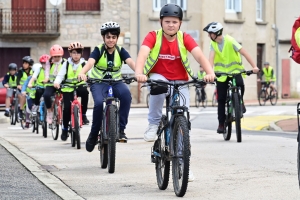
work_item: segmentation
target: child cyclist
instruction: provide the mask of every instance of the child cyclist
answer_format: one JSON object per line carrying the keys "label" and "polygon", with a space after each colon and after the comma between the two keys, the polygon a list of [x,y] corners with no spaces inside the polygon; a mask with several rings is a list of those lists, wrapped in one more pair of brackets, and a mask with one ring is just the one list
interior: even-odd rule
{"label": "child cyclist", "polygon": [[[201,97],[202,105],[204,105],[204,102],[206,97],[205,86],[206,88],[206,83],[203,83],[200,87]],[[206,73],[201,65],[200,66],[200,71],[199,69],[197,76],[198,74],[198,79],[201,80],[203,79],[206,74]]]}
{"label": "child cyclist", "polygon": [[13,63],[10,63],[8,67],[9,68],[9,72],[5,75],[3,80],[2,83],[5,88],[7,88],[6,95],[6,100],[5,102],[6,106],[4,115],[8,117],[9,117],[9,112],[11,100],[11,98],[13,94],[13,87],[17,87],[17,75],[16,77],[17,69],[17,64]]}
{"label": "child cyclist", "polygon": [[[30,77],[32,74],[31,66],[32,66],[34,62],[32,58],[30,56],[26,56],[22,59],[23,63],[22,68],[18,71],[17,76],[17,87],[19,90],[20,94],[18,95],[20,106],[19,116],[22,120],[23,116],[23,108],[25,104],[26,98],[25,100],[25,96],[21,94],[22,86],[27,79],[29,75]],[[30,89],[28,89],[28,92],[30,92]]]}
{"label": "child cyclist", "polygon": [[[86,80],[86,73],[91,69],[89,77],[94,78],[101,79],[112,78],[116,79],[121,78],[121,73],[122,63],[125,62],[133,70],[135,70],[135,64],[133,60],[130,56],[128,52],[122,47],[117,45],[118,38],[121,30],[119,24],[115,22],[105,22],[101,27],[101,33],[104,43],[97,46],[92,53],[89,58],[87,63],[80,73],[78,77],[82,80]],[[91,131],[88,138],[86,142],[86,150],[91,153],[97,143],[98,135],[101,128],[103,107],[103,99],[105,98],[108,91],[108,87],[106,83],[99,82],[101,83],[93,83],[90,87],[94,101],[93,116]],[[126,141],[127,139],[126,134],[123,132],[127,125],[131,102],[131,94],[126,84],[121,82],[117,82],[112,85],[113,89],[114,96],[120,100],[119,119],[120,117],[120,140]],[[108,64],[112,62],[114,66],[112,67]]]}
{"label": "child cyclist", "polygon": [[[54,83],[54,87],[58,89],[63,81],[65,86],[73,86],[75,85],[79,87],[76,90],[77,95],[81,98],[82,116],[83,124],[88,124],[89,122],[86,116],[87,108],[89,93],[87,89],[87,84],[83,81],[78,81],[77,77],[85,64],[85,60],[82,56],[84,48],[80,42],[74,42],[69,45],[68,49],[70,56],[67,61],[63,65],[55,79]],[[71,114],[71,103],[74,99],[73,92],[74,88],[63,87],[61,90],[63,94],[64,109],[63,112],[63,128],[61,138],[64,141],[66,141],[68,136],[68,127],[71,117],[70,112]]]}
{"label": "child cyclist", "polygon": [[43,95],[45,104],[47,109],[47,123],[50,124],[52,123],[53,114],[51,102],[51,96],[53,96],[56,91],[56,88],[54,88],[53,83],[55,79],[65,60],[62,57],[64,53],[63,49],[60,45],[54,44],[50,49],[50,54],[51,58],[47,63],[46,61],[45,72],[45,81],[44,79],[45,86],[45,90]]}
{"label": "child cyclist", "polygon": [[[36,88],[28,88],[28,85],[32,78],[32,76],[29,76],[22,86],[22,95],[25,96],[27,92],[27,105],[28,109],[32,111],[32,112],[36,112],[39,104],[37,105],[35,104],[36,100]],[[40,70],[42,67],[43,66],[39,63],[35,63],[34,65],[33,63],[32,70],[35,75],[35,72],[40,71]],[[26,123],[25,128],[29,128],[30,121],[29,117],[29,113],[26,112]],[[36,85],[34,84],[32,84],[31,87]]]}
{"label": "child cyclist", "polygon": [[28,87],[31,88],[34,84],[36,88],[35,91],[35,98],[34,102],[35,106],[38,106],[40,102],[40,100],[43,94],[45,89],[44,88],[45,70],[46,62],[48,62],[50,58],[50,56],[46,54],[44,54],[39,58],[40,64],[41,65],[36,65],[34,72],[28,84]]}

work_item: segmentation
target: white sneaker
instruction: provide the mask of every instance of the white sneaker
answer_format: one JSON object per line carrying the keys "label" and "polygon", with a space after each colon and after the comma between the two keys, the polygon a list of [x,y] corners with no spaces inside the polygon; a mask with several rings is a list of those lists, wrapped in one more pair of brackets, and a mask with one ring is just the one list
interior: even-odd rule
{"label": "white sneaker", "polygon": [[48,124],[52,124],[53,112],[47,112],[47,122]]}
{"label": "white sneaker", "polygon": [[152,142],[156,140],[157,136],[156,132],[157,134],[158,125],[150,124],[149,123],[147,130],[146,128],[146,132],[144,134],[144,140],[147,142]]}
{"label": "white sneaker", "polygon": [[189,172],[188,182],[192,182],[196,179],[195,178],[192,171],[190,169]]}

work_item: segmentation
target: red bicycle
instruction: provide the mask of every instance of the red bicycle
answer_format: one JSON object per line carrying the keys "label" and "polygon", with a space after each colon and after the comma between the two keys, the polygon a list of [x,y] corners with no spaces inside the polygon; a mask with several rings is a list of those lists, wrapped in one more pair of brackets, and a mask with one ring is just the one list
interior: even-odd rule
{"label": "red bicycle", "polygon": [[51,97],[53,112],[53,117],[52,124],[49,124],[49,130],[50,128],[52,132],[52,136],[54,140],[57,140],[59,135],[59,125],[63,126],[62,125],[62,119],[63,101],[63,95],[62,95],[60,90],[57,90],[54,97],[53,95],[52,99]]}
{"label": "red bicycle", "polygon": [[69,85],[61,85],[61,88],[71,88],[75,89],[73,91],[74,100],[71,103],[71,125],[69,131],[69,132],[71,136],[71,143],[72,147],[75,147],[77,144],[77,149],[80,149],[81,147],[80,134],[80,129],[82,126],[82,116],[81,103],[78,101],[77,96],[76,89],[79,87],[75,85],[72,85],[74,86],[67,84]]}

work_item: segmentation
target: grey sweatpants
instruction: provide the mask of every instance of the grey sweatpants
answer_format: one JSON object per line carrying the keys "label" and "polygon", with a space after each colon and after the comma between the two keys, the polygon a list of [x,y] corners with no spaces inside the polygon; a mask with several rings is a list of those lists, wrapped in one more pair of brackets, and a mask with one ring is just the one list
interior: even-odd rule
{"label": "grey sweatpants", "polygon": [[[166,97],[170,92],[170,88],[168,92],[168,93],[157,95],[150,95],[149,106],[148,120],[149,124],[151,124],[158,125],[162,116],[163,106]],[[190,98],[188,86],[187,85],[185,86],[180,87],[180,90],[179,90],[182,95],[180,95],[180,105],[183,105],[183,102],[185,102],[185,106],[189,108]],[[150,76],[150,79],[157,80],[159,79],[164,81],[168,81],[164,76],[154,73],[152,73],[148,76]],[[175,81],[169,81],[170,82],[181,83],[186,81],[177,80]],[[149,90],[151,89],[149,88],[148,88]]]}

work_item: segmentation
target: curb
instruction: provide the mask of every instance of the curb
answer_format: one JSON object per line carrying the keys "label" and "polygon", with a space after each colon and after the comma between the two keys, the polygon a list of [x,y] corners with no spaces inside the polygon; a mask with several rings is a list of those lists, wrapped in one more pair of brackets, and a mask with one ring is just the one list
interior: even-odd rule
{"label": "curb", "polygon": [[[276,131],[280,132],[284,132],[280,127],[275,124],[279,121],[275,121],[276,122],[272,122],[268,125]],[[282,120],[278,120],[280,121]]]}
{"label": "curb", "polygon": [[77,200],[81,200],[84,199],[77,194],[66,185],[59,179],[58,178],[47,171],[42,169],[41,165],[14,146],[7,141],[0,137],[0,144],[9,152],[27,169],[40,181],[47,187],[57,195],[63,199]]}

